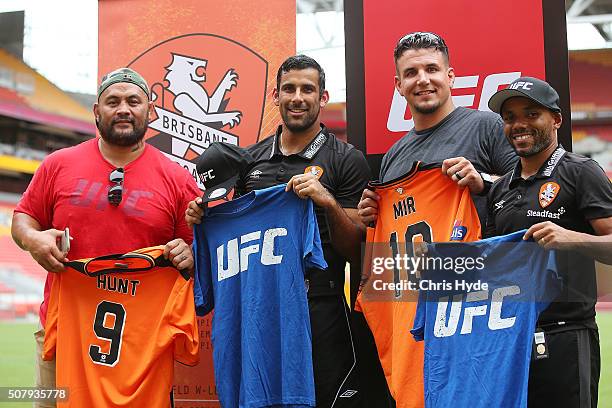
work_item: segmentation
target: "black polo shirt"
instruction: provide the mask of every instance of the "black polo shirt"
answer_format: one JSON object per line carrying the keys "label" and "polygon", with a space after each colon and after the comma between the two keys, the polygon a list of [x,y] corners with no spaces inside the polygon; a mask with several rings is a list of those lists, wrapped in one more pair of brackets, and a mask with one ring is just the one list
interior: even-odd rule
{"label": "black polo shirt", "polygon": [[[335,198],[342,208],[356,208],[363,190],[370,179],[371,173],[363,153],[351,145],[339,140],[322,125],[320,133],[299,153],[286,156],[281,153],[278,145],[282,128],[280,125],[275,134],[247,148],[256,162],[242,175],[236,187],[236,193],[241,194],[275,185],[286,183],[296,174],[303,174],[313,168],[317,171],[322,171],[319,181]],[[326,215],[324,209],[314,206],[316,214],[325,258],[329,266],[328,271],[310,271],[310,286],[309,295],[327,293],[338,293],[343,290],[345,259],[333,249]]]}
{"label": "black polo shirt", "polygon": [[[566,151],[559,145],[535,175],[526,179],[522,179],[520,161],[512,172],[505,175],[495,182],[488,195],[488,205],[489,209],[485,236],[502,235],[528,228],[534,224],[546,221],[550,221],[566,229],[594,235],[590,220],[612,216],[612,185],[602,169],[594,160]],[[558,251],[558,269],[564,281],[563,294],[540,315],[539,324],[544,326],[549,324],[554,325],[560,322],[590,322],[596,314],[594,308],[597,294],[594,261],[590,258],[576,252]]]}

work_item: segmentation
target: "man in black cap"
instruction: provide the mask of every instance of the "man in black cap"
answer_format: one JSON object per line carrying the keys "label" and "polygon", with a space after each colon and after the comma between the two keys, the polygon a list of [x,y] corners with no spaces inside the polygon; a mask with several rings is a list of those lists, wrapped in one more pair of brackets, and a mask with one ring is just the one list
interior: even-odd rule
{"label": "man in black cap", "polygon": [[[248,148],[255,162],[248,172],[239,179],[236,189],[239,194],[287,182],[287,191],[293,190],[299,197],[313,199],[317,217],[325,259],[329,266],[327,270],[307,270],[309,307],[312,330],[314,371],[317,407],[349,407],[360,406],[361,393],[356,383],[356,359],[348,308],[343,294],[345,262],[359,260],[361,234],[357,226],[360,222],[356,209],[360,196],[370,177],[370,171],[363,154],[352,146],[337,139],[320,121],[320,111],[330,98],[325,88],[325,72],[315,60],[302,54],[286,59],[277,72],[277,83],[273,96],[283,121],[275,134]],[[191,223],[199,223],[203,212],[196,204],[202,202],[199,197],[186,211],[186,220]]]}
{"label": "man in black cap", "polygon": [[[68,255],[73,260],[126,252],[155,245],[165,245],[164,254],[177,269],[193,270],[193,257],[190,245],[194,235],[183,219],[183,212],[189,201],[199,190],[192,176],[167,158],[154,147],[143,141],[153,105],[149,98],[147,83],[139,73],[128,68],[120,68],[102,77],[93,111],[100,136],[49,155],[37,170],[13,215],[11,232],[16,243],[25,250],[46,270],[50,272],[62,272]],[[48,301],[53,275],[49,273],[47,279],[40,314],[42,329],[35,334],[38,346],[37,385],[43,388],[55,388],[55,361],[48,362],[40,359]],[[63,253],[56,243],[68,226],[73,239],[68,253]],[[55,404],[40,402],[36,406],[55,406]]]}
{"label": "man in black cap", "polygon": [[564,292],[540,315],[537,325],[538,336],[548,350],[548,358],[531,360],[528,403],[530,407],[596,407],[600,367],[599,338],[595,320],[596,284],[593,258],[612,265],[612,185],[601,168],[594,160],[567,151],[558,143],[557,136],[562,120],[558,94],[548,83],[532,77],[521,77],[491,97],[488,107],[502,116],[505,136],[521,159],[515,168],[495,182],[489,193],[489,209],[486,231],[487,236],[501,235],[527,228],[524,239],[531,238],[544,248],[559,250],[557,258],[559,272],[564,282]]}

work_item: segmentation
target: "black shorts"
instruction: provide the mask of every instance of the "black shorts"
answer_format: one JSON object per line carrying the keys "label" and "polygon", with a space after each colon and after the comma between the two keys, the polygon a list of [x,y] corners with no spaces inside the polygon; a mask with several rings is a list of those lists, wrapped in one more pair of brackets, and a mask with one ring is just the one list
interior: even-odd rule
{"label": "black shorts", "polygon": [[564,408],[596,408],[598,397],[598,385],[600,373],[600,351],[598,330],[588,328],[582,328],[554,333],[546,333],[546,340],[549,352],[549,358],[538,360],[532,360],[530,367],[528,399],[529,408],[549,407]]}
{"label": "black shorts", "polygon": [[356,356],[351,327],[349,310],[343,295],[336,295],[332,296],[320,296],[308,297],[312,335],[314,377],[317,408],[361,407],[361,396],[358,384],[358,375],[356,365]]}

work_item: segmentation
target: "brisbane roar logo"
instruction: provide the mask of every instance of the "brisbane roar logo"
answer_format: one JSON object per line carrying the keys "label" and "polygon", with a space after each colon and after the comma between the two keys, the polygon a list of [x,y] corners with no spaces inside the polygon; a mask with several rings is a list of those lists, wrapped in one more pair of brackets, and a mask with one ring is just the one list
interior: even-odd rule
{"label": "brisbane roar logo", "polygon": [[317,165],[313,166],[309,166],[305,168],[304,173],[305,174],[313,174],[318,180],[323,174],[324,170],[319,166],[315,166]]}
{"label": "brisbane roar logo", "polygon": [[250,49],[234,40],[211,34],[190,34],[166,40],[145,51],[128,65],[143,75],[149,84],[154,109],[145,140],[158,148],[167,156],[188,170],[203,190],[203,185],[197,176],[195,161],[210,144],[218,141],[244,146],[255,143],[258,139],[263,116],[267,77],[267,61]]}
{"label": "brisbane roar logo", "polygon": [[559,184],[552,182],[547,182],[541,186],[539,193],[539,202],[541,207],[544,208],[548,207],[554,200],[557,196],[560,190]]}

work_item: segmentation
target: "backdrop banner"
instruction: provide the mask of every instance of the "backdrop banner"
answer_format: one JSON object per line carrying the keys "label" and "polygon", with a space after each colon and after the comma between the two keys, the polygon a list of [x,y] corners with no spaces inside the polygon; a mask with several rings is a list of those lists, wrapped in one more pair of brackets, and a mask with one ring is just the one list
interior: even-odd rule
{"label": "backdrop banner", "polygon": [[449,48],[450,64],[456,75],[452,96],[455,105],[488,111],[487,102],[491,95],[522,75],[533,76],[548,80],[560,93],[564,122],[560,135],[561,141],[570,148],[569,78],[564,4],[554,0],[518,0],[511,2],[476,2],[469,0],[446,1],[432,0],[427,2],[392,0],[383,2],[372,0],[357,0],[345,3],[346,55],[347,67],[347,107],[348,141],[365,151],[376,172],[380,156],[413,127],[412,116],[405,100],[394,87],[395,69],[393,51],[399,39],[406,34],[415,31],[431,31],[443,36]]}

